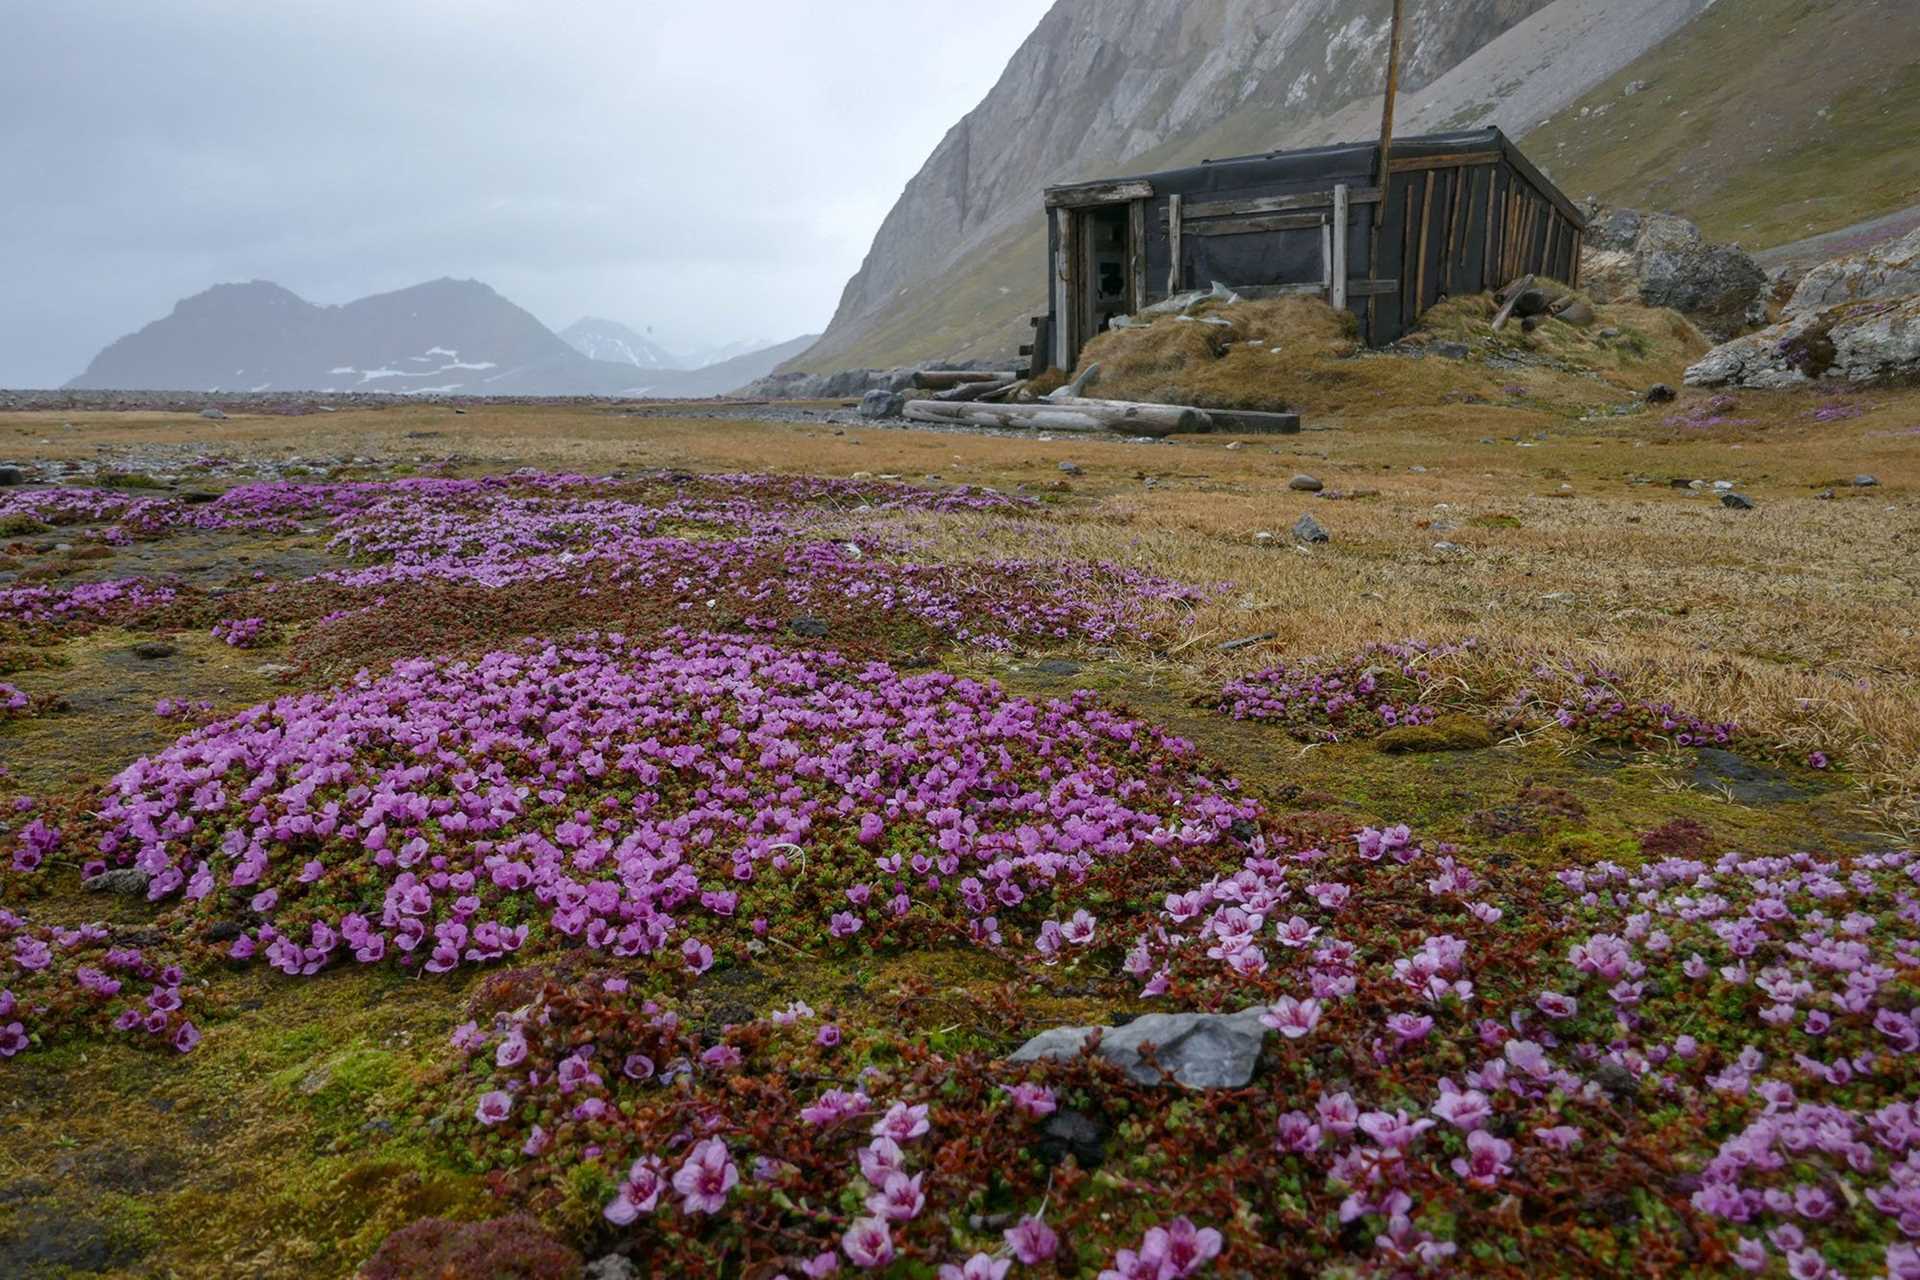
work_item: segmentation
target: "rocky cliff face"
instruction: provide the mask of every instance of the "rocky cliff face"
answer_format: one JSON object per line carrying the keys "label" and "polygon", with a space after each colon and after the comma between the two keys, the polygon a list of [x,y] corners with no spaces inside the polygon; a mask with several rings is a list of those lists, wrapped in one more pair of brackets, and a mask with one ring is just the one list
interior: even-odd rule
{"label": "rocky cliff face", "polygon": [[[890,213],[821,343],[799,363],[815,370],[1004,351],[1017,341],[1013,325],[1043,300],[1044,268],[1039,249],[1040,190],[1051,183],[1192,162],[1200,158],[1370,136],[1377,126],[1390,8],[1384,0],[1060,0],[1017,53],[988,98],[950,131]],[[1712,0],[1408,0],[1401,123],[1402,132],[1493,123],[1517,133],[1576,97],[1693,17]]]}

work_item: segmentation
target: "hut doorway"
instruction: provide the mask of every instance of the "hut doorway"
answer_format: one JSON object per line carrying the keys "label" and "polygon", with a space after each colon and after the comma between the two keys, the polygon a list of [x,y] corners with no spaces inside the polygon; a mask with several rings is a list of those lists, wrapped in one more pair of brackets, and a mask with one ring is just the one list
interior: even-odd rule
{"label": "hut doorway", "polygon": [[1082,250],[1079,276],[1081,330],[1076,344],[1081,347],[1106,330],[1115,317],[1134,313],[1142,303],[1135,295],[1131,267],[1133,251],[1128,205],[1106,205],[1080,211],[1077,218],[1081,225],[1078,240]]}

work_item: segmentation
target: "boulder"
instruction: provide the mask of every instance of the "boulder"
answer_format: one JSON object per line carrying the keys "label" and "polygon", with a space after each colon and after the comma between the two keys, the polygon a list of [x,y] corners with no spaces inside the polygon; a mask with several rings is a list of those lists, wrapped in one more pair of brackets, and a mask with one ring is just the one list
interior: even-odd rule
{"label": "boulder", "polygon": [[[1241,1088],[1251,1081],[1268,1029],[1260,1020],[1267,1008],[1262,1004],[1231,1015],[1195,1013],[1147,1014],[1119,1027],[1059,1027],[1034,1036],[1008,1059],[1013,1063],[1072,1059],[1086,1049],[1095,1032],[1099,1033],[1098,1055],[1121,1067],[1136,1082],[1145,1085],[1162,1083],[1164,1070],[1174,1082],[1191,1089]],[[1154,1066],[1143,1057],[1142,1047],[1154,1045]]]}
{"label": "boulder", "polygon": [[871,420],[898,418],[903,414],[906,397],[902,392],[881,388],[876,388],[865,393],[859,408],[860,417]]}
{"label": "boulder", "polygon": [[1853,302],[1819,310],[1802,312],[1766,329],[1720,345],[1687,370],[1686,381],[1692,386],[1773,389],[1800,387],[1820,382],[1860,385],[1920,381],[1920,294],[1894,300]]}
{"label": "boulder", "polygon": [[1920,227],[1903,238],[1862,253],[1835,259],[1814,268],[1801,281],[1784,307],[1788,316],[1815,312],[1853,302],[1896,299],[1920,295]]}
{"label": "boulder", "polygon": [[1727,337],[1742,330],[1753,307],[1763,299],[1769,280],[1757,262],[1737,246],[1708,242],[1696,224],[1676,215],[1597,207],[1593,212],[1583,241],[1581,287],[1599,303],[1635,302],[1678,310],[1713,337]]}

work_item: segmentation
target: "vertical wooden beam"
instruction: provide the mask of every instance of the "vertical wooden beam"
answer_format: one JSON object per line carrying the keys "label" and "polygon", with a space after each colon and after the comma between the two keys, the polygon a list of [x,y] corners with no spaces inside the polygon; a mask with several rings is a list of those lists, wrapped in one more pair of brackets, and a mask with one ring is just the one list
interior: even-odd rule
{"label": "vertical wooden beam", "polygon": [[1572,263],[1570,285],[1576,289],[1580,286],[1581,263],[1581,255],[1583,232],[1576,228],[1573,233],[1572,240]]}
{"label": "vertical wooden beam", "polygon": [[1403,194],[1401,228],[1402,252],[1398,294],[1401,300],[1402,316],[1402,332],[1411,327],[1416,298],[1415,289],[1415,248],[1414,179],[1410,174],[1406,180]]}
{"label": "vertical wooden beam", "polygon": [[1464,206],[1466,190],[1470,182],[1470,170],[1463,165],[1455,170],[1453,196],[1446,228],[1441,264],[1442,289],[1450,296],[1455,292],[1459,258],[1456,254],[1456,238]]}
{"label": "vertical wooden beam", "polygon": [[1056,284],[1061,301],[1057,313],[1058,330],[1055,336],[1056,367],[1071,374],[1076,364],[1079,350],[1078,332],[1080,307],[1077,299],[1078,263],[1076,220],[1072,210],[1058,209],[1055,213],[1058,223],[1058,247],[1056,269]]}
{"label": "vertical wooden beam", "polygon": [[1379,167],[1376,184],[1383,192],[1383,199],[1375,208],[1375,221],[1376,227],[1384,213],[1385,201],[1384,196],[1391,173],[1391,159],[1401,56],[1404,0],[1392,0],[1392,9],[1388,58],[1378,159]]}
{"label": "vertical wooden beam", "polygon": [[1432,208],[1436,171],[1428,170],[1425,175],[1424,190],[1418,238],[1418,265],[1414,309],[1415,318],[1425,310],[1427,293],[1428,252],[1432,217]]}
{"label": "vertical wooden beam", "polygon": [[1149,305],[1148,288],[1147,249],[1146,245],[1148,222],[1146,200],[1130,201],[1128,230],[1129,242],[1131,309],[1137,311]]}
{"label": "vertical wooden beam", "polygon": [[1169,197],[1169,228],[1172,262],[1169,274],[1169,296],[1179,293],[1182,288],[1183,220],[1183,195],[1175,193]]}
{"label": "vertical wooden beam", "polygon": [[1331,274],[1329,282],[1331,306],[1337,311],[1344,311],[1348,306],[1347,285],[1349,274],[1348,248],[1350,215],[1349,190],[1347,184],[1335,184],[1334,191],[1330,253]]}
{"label": "vertical wooden beam", "polygon": [[1333,294],[1335,274],[1334,267],[1333,232],[1329,219],[1323,216],[1320,222],[1322,262],[1322,286],[1324,294],[1331,304]]}
{"label": "vertical wooden beam", "polygon": [[1489,169],[1489,182],[1484,219],[1484,242],[1481,281],[1483,290],[1497,289],[1505,283],[1497,279],[1496,248],[1496,201],[1499,182],[1499,168]]}

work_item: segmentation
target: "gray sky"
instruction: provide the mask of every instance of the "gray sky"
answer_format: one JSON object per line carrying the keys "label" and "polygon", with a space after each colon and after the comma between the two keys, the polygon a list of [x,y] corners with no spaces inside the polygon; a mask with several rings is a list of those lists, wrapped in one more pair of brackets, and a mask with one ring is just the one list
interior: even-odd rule
{"label": "gray sky", "polygon": [[891,203],[949,126],[981,99],[1052,0],[707,0],[0,0],[0,387],[54,386],[79,373],[100,346],[165,314],[176,300],[219,282],[268,278],[317,303],[334,303],[443,276],[480,278],[558,329],[587,313],[626,321],[671,344],[788,338],[823,326]]}

